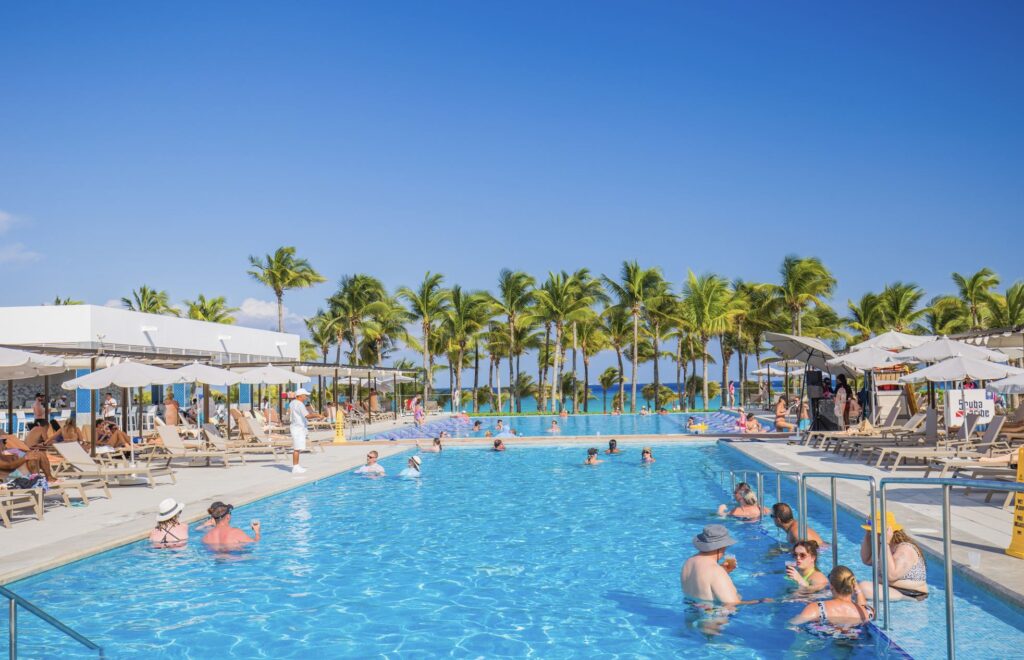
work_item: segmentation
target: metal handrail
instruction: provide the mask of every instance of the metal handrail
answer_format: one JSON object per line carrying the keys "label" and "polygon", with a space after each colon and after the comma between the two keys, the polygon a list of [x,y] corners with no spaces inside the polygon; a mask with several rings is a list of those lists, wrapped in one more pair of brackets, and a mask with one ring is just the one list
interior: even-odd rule
{"label": "metal handrail", "polygon": [[[1024,482],[1009,482],[986,480],[940,478],[885,477],[879,483],[880,511],[880,539],[885,539],[887,534],[886,507],[886,486],[891,484],[941,486],[943,490],[943,554],[945,579],[947,650],[947,657],[951,660],[955,659],[955,625],[953,591],[953,572],[951,551],[950,522],[950,491],[952,487],[965,487],[1009,492],[1024,493]],[[882,562],[882,579],[885,586],[883,601],[884,611],[883,628],[888,630],[890,621],[889,613],[888,560]],[[873,538],[872,553],[872,563],[877,565],[877,545]]]}
{"label": "metal handrail", "polygon": [[[808,514],[806,482],[808,478],[828,478],[830,482],[830,497],[832,520],[832,546],[833,568],[839,564],[838,555],[838,516],[836,490],[836,480],[867,481],[869,484],[870,518],[873,522],[876,518],[876,482],[874,476],[842,473],[824,472],[811,472],[801,474],[799,493],[799,534],[802,539],[807,537],[807,522]],[[874,611],[878,612],[878,593],[879,585],[878,562],[872,561],[872,606]]]}
{"label": "metal handrail", "polygon": [[20,606],[89,649],[96,651],[101,659],[105,658],[103,648],[58,620],[29,601],[0,585],[0,594],[8,599],[9,603],[9,660],[17,660],[17,607]]}
{"label": "metal handrail", "polygon": [[752,474],[756,476],[757,492],[762,499],[761,503],[763,507],[763,494],[764,480],[763,478],[765,474],[772,474],[776,475],[776,502],[781,501],[781,485],[783,476],[792,476],[795,482],[799,485],[800,477],[802,473],[797,471],[773,470],[742,470],[718,470],[720,484],[724,489],[724,475],[730,474],[730,490],[735,490],[737,473],[743,475],[743,482],[748,481],[747,475]]}

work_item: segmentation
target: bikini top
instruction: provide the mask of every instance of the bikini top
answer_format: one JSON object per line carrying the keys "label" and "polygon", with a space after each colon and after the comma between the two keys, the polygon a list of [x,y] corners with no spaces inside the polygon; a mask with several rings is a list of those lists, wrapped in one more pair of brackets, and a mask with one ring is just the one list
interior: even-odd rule
{"label": "bikini top", "polygon": [[926,581],[926,566],[923,558],[913,545],[905,542],[900,544],[899,548],[904,545],[910,545],[912,549],[917,555],[917,561],[901,579],[903,580],[916,581]]}

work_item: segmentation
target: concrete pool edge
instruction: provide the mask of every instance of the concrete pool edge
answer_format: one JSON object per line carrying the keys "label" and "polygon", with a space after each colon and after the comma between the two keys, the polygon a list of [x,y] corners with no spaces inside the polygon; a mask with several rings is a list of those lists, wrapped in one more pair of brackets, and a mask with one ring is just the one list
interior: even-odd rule
{"label": "concrete pool edge", "polygon": [[[959,547],[962,544],[987,545],[984,540],[980,539],[969,533],[960,531],[954,535],[953,567],[954,571],[954,590],[957,577],[962,577],[989,594],[1004,601],[1009,605],[1024,610],[1024,590],[1016,590],[996,581],[985,573],[976,570],[968,563],[957,559],[957,553],[966,551]],[[917,535],[916,540],[920,548],[934,561],[943,562],[941,543]],[[745,458],[770,470],[777,470],[777,467],[759,457],[750,454],[740,443],[722,442],[720,446],[732,448]],[[914,519],[917,515],[910,506],[890,500],[887,505],[890,510],[897,514],[898,519]],[[866,506],[862,511],[858,506],[845,501],[839,495],[839,487],[837,487],[837,505],[850,514],[866,519],[869,513]],[[1020,570],[1020,566],[1012,563],[1022,561],[1008,556],[993,555],[991,561],[1002,564],[1009,570]],[[828,490],[816,484],[827,483],[822,480],[816,481],[808,480],[808,489],[827,501],[830,496]],[[1000,570],[993,570],[994,574],[1005,574]],[[863,492],[862,497],[867,500],[867,492]]]}

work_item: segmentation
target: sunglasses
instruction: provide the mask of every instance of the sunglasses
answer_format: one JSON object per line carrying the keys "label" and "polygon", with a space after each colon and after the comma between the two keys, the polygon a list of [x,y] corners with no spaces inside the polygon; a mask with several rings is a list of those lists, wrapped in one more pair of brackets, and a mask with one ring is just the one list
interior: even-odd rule
{"label": "sunglasses", "polygon": [[794,558],[798,559],[802,559],[806,558],[810,556],[808,553],[795,553],[797,552],[793,553]]}

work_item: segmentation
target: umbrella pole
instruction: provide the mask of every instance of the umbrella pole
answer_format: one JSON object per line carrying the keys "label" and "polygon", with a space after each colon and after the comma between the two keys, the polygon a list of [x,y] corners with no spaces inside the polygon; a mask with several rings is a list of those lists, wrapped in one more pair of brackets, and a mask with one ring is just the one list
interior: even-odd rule
{"label": "umbrella pole", "polygon": [[231,395],[230,384],[226,385],[227,397],[226,420],[226,430],[227,440],[230,441],[231,437]]}
{"label": "umbrella pole", "polygon": [[43,378],[44,385],[43,389],[44,395],[44,420],[48,426],[50,417],[49,376],[46,374]]}
{"label": "umbrella pole", "polygon": [[209,413],[210,392],[209,385],[203,382],[202,394],[203,393],[202,419],[198,426],[201,427],[203,423],[208,422],[210,418]]}
{"label": "umbrella pole", "polygon": [[7,409],[8,431],[11,435],[16,435],[15,430],[16,432],[14,413],[14,402],[13,398],[14,394],[13,383],[13,379],[8,379],[7,384]]}
{"label": "umbrella pole", "polygon": [[[90,433],[91,439],[91,448],[90,452],[92,457],[95,457],[96,453],[96,437],[97,433],[96,426],[96,390],[90,390],[90,404],[91,426]],[[95,357],[92,357],[90,364],[90,372],[95,372],[96,362]]]}

